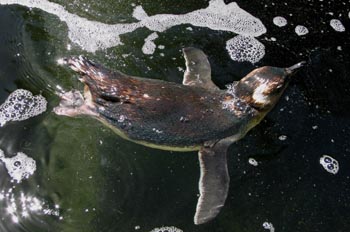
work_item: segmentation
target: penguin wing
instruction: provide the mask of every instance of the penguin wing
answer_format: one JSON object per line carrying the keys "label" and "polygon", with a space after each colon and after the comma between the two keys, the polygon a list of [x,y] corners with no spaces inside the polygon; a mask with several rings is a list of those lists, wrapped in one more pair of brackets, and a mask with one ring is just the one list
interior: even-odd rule
{"label": "penguin wing", "polygon": [[197,205],[196,212],[194,218],[194,224],[200,224],[205,223],[216,217],[219,212],[224,205],[228,193],[229,185],[229,175],[228,173],[226,155],[228,146],[232,144],[220,141],[211,148],[202,147],[198,154],[199,155],[200,171],[199,190],[200,194]]}
{"label": "penguin wing", "polygon": [[183,49],[184,56],[186,61],[186,70],[184,74],[183,83],[184,85],[195,86],[199,86],[204,88],[213,89],[220,89],[211,81],[211,69],[210,64],[204,52],[199,49],[191,47],[188,47]]}

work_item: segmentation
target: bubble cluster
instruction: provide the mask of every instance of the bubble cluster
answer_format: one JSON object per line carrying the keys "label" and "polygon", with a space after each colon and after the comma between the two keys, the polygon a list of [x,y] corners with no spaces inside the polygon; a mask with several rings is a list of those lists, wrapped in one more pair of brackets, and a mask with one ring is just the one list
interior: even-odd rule
{"label": "bubble cluster", "polygon": [[278,16],[277,16],[273,18],[273,22],[276,26],[281,27],[283,27],[287,25],[287,21],[284,17]]}
{"label": "bubble cluster", "polygon": [[16,4],[33,8],[38,8],[51,14],[56,15],[59,19],[67,24],[68,28],[68,35],[71,41],[75,43],[87,51],[94,52],[100,49],[104,49],[122,44],[120,35],[132,32],[138,28],[145,27],[153,31],[162,32],[174,26],[185,24],[189,24],[200,27],[206,27],[215,30],[228,31],[248,36],[258,36],[266,32],[266,28],[260,20],[242,9],[234,2],[227,4],[222,0],[211,0],[207,8],[197,10],[184,14],[179,15],[169,14],[161,14],[149,16],[147,14],[141,6],[136,6],[132,15],[140,22],[133,23],[105,24],[100,22],[92,21],[86,19],[70,13],[62,6],[56,3],[50,2],[46,0],[0,0],[0,5]]}
{"label": "bubble cluster", "polygon": [[21,152],[18,152],[16,156],[10,158],[6,158],[3,152],[3,151],[0,150],[0,160],[4,163],[9,175],[10,175],[12,179],[18,183],[19,183],[24,179],[26,179],[34,173],[36,169],[36,164],[35,160],[25,154]]}
{"label": "bubble cluster", "polygon": [[238,35],[233,38],[227,41],[226,44],[226,49],[228,52],[231,58],[232,59],[239,62],[247,61],[253,63],[253,64],[258,62],[259,61],[264,57],[265,53],[265,46],[253,37],[249,37],[240,35]]}
{"label": "bubble cluster", "polygon": [[338,161],[333,158],[332,157],[327,155],[323,155],[320,159],[320,163],[324,169],[328,172],[333,174],[337,174],[339,170],[339,165]]}
{"label": "bubble cluster", "polygon": [[333,19],[330,21],[330,25],[335,31],[340,32],[344,32],[345,30],[345,28],[341,21],[337,19]]}
{"label": "bubble cluster", "polygon": [[154,42],[153,41],[158,38],[158,34],[155,32],[151,34],[144,40],[145,42],[142,48],[142,52],[149,55],[154,53],[156,48],[156,46]]}
{"label": "bubble cluster", "polygon": [[183,232],[182,230],[177,228],[173,226],[169,227],[164,227],[156,228],[149,232]]}
{"label": "bubble cluster", "polygon": [[47,103],[46,99],[42,95],[33,96],[31,92],[23,89],[18,89],[9,95],[5,102],[0,106],[0,127],[5,125],[8,121],[22,121],[40,114],[46,111]]}
{"label": "bubble cluster", "polygon": [[305,35],[309,33],[309,31],[306,27],[301,25],[297,25],[295,28],[295,30],[296,34],[300,36]]}

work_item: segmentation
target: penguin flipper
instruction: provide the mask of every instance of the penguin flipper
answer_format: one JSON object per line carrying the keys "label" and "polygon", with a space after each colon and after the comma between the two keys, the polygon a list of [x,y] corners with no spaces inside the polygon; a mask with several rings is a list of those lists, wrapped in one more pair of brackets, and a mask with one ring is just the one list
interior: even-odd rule
{"label": "penguin flipper", "polygon": [[226,156],[228,147],[231,143],[226,143],[220,141],[210,148],[202,147],[198,154],[199,155],[200,169],[199,191],[200,193],[194,218],[194,224],[200,224],[205,223],[216,217],[219,212],[224,205],[228,193],[229,187],[229,175],[228,173]]}
{"label": "penguin flipper", "polygon": [[195,48],[191,47],[183,48],[183,52],[186,62],[186,70],[184,74],[183,83],[184,85],[195,86],[199,86],[204,88],[213,89],[220,89],[211,81],[211,69],[210,64],[205,54],[202,50]]}

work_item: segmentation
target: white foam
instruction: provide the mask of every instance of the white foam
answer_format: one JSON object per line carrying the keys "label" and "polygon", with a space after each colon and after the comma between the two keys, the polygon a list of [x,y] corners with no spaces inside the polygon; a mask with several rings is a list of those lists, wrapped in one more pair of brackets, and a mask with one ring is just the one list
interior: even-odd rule
{"label": "white foam", "polygon": [[280,135],[278,138],[279,140],[284,141],[288,138],[287,137],[286,135]]}
{"label": "white foam", "polygon": [[1,5],[17,4],[33,8],[37,8],[57,16],[59,19],[67,24],[69,30],[68,35],[71,41],[79,45],[85,50],[90,52],[115,46],[122,44],[119,35],[131,32],[142,27],[146,27],[153,31],[161,32],[174,26],[185,24],[189,24],[200,27],[207,27],[214,30],[228,31],[247,36],[258,36],[266,32],[266,28],[260,20],[242,9],[234,2],[227,4],[222,0],[211,0],[207,8],[196,10],[183,15],[165,14],[161,14],[148,16],[141,6],[136,6],[133,16],[141,21],[136,23],[114,24],[112,25],[88,20],[68,12],[64,7],[56,3],[50,2],[46,0],[0,0]]}
{"label": "white foam", "polygon": [[228,52],[231,58],[232,59],[239,62],[247,61],[253,63],[255,63],[259,61],[264,57],[265,53],[265,46],[256,39],[254,37],[250,37],[239,35],[231,39],[226,42],[226,49]]}
{"label": "white foam", "polygon": [[3,151],[0,150],[0,160],[4,163],[9,175],[10,175],[12,179],[18,183],[20,182],[24,179],[26,179],[34,173],[36,169],[36,164],[35,160],[25,154],[21,152],[18,152],[16,156],[10,158],[6,158],[4,155]]}
{"label": "white foam", "polygon": [[263,224],[263,228],[270,231],[270,232],[274,232],[275,230],[275,229],[272,223],[268,222],[264,222]]}
{"label": "white foam", "polygon": [[320,159],[320,161],[319,161],[323,168],[328,172],[332,174],[337,174],[339,170],[339,162],[335,159],[332,157],[328,155],[323,155]]}
{"label": "white foam", "polygon": [[133,17],[139,20],[142,20],[148,17],[147,13],[146,13],[142,7],[143,6],[138,5],[140,6],[136,6],[134,9],[133,13]]}
{"label": "white foam", "polygon": [[167,226],[165,227],[155,228],[151,231],[149,232],[183,232],[182,230],[177,228],[173,226],[169,227]]}
{"label": "white foam", "polygon": [[309,31],[305,26],[301,25],[297,25],[295,28],[295,30],[296,34],[300,36],[305,35],[309,33]]}
{"label": "white foam", "polygon": [[341,21],[337,19],[334,19],[330,20],[330,25],[335,31],[340,32],[344,32],[345,30],[345,28]]}
{"label": "white foam", "polygon": [[8,121],[22,121],[40,114],[46,111],[47,103],[46,99],[42,95],[33,96],[32,93],[27,90],[22,89],[18,89],[11,93],[6,100],[0,107],[0,127],[5,125]]}
{"label": "white foam", "polygon": [[148,17],[139,23],[151,30],[161,32],[173,26],[184,24],[191,24],[194,26],[203,27],[207,27],[214,30],[228,31],[248,36],[258,36],[266,32],[266,28],[259,19],[253,16],[239,7],[235,2],[225,4],[223,0],[211,0],[207,8],[198,10],[181,15],[165,14],[160,14]]}
{"label": "white foam", "polygon": [[276,26],[281,27],[283,27],[287,25],[287,21],[284,17],[280,16],[277,16],[273,18],[273,22]]}
{"label": "white foam", "polygon": [[145,42],[142,48],[142,52],[149,55],[154,53],[156,48],[156,46],[154,42],[154,40],[158,38],[158,34],[155,32],[151,34],[144,40]]}
{"label": "white foam", "polygon": [[249,158],[248,160],[249,164],[253,165],[254,166],[258,166],[258,162],[253,158]]}

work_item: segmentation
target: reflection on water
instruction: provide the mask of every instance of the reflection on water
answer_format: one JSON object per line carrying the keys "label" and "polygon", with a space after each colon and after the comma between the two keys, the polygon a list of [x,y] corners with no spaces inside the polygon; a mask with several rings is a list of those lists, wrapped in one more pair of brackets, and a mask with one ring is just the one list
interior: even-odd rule
{"label": "reflection on water", "polygon": [[[350,194],[349,103],[350,84],[348,77],[350,64],[349,49],[349,3],[344,1],[331,1],[326,4],[315,1],[274,2],[268,1],[237,1],[239,8],[259,20],[266,30],[258,32],[257,37],[232,42],[238,45],[254,48],[248,41],[257,41],[264,46],[265,55],[257,61],[256,66],[270,65],[285,67],[302,60],[309,60],[309,66],[294,78],[285,96],[263,123],[251,132],[248,136],[231,147],[228,159],[231,178],[231,189],[224,209],[214,221],[201,226],[193,226],[193,218],[198,192],[199,167],[195,152],[184,153],[168,152],[142,147],[121,139],[95,120],[84,118],[73,119],[55,116],[51,111],[59,103],[56,93],[82,88],[75,75],[66,68],[56,64],[59,58],[82,54],[107,66],[131,74],[181,83],[185,65],[180,51],[183,46],[194,46],[202,49],[208,54],[215,83],[222,87],[239,79],[255,67],[251,62],[235,62],[226,51],[227,42],[241,33],[231,28],[218,28],[228,17],[218,18],[214,15],[230,7],[217,8],[206,1],[138,1],[137,5],[130,1],[100,1],[80,0],[72,2],[35,0],[41,10],[17,5],[0,5],[0,104],[4,103],[11,93],[18,89],[25,89],[36,95],[41,94],[48,101],[47,112],[23,121],[8,121],[0,130],[0,147],[4,152],[6,159],[11,159],[20,151],[35,161],[37,170],[28,178],[16,184],[8,174],[5,163],[0,162],[0,231],[54,231],[75,232],[116,231],[120,232],[139,231],[148,232],[163,225],[172,225],[186,232],[229,231],[264,231],[266,221],[277,231],[349,231]],[[320,162],[325,153],[334,158],[341,167],[335,176],[326,172]],[[201,16],[198,11],[208,13],[208,9],[216,10],[206,16],[213,20],[198,18],[193,21],[175,21],[190,15]],[[164,23],[166,30],[153,28],[149,20],[160,24],[163,16],[167,19]],[[113,28],[125,24],[134,26],[129,34],[127,28]],[[301,35],[302,30],[295,31],[298,25],[305,27],[309,33]],[[236,60],[245,58],[233,53]],[[15,1],[0,0],[1,4]],[[23,5],[31,1],[17,1]],[[157,37],[147,37],[157,32]],[[117,47],[115,38],[119,38]]]}
{"label": "reflection on water", "polygon": [[42,201],[35,197],[27,195],[23,192],[17,192],[15,186],[14,186],[6,190],[2,190],[0,193],[0,199],[2,207],[5,211],[8,217],[15,223],[20,223],[24,221],[22,220],[27,220],[34,215],[50,215],[58,217],[61,221],[64,217],[60,217],[59,209],[59,205],[55,205],[53,209],[49,208],[49,206]]}

